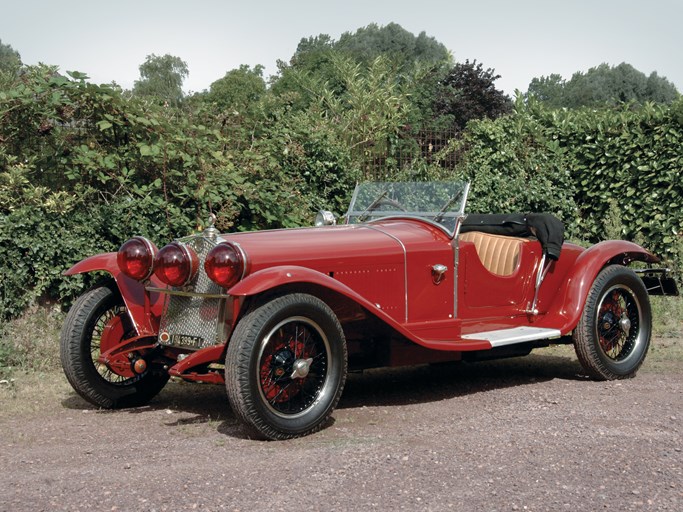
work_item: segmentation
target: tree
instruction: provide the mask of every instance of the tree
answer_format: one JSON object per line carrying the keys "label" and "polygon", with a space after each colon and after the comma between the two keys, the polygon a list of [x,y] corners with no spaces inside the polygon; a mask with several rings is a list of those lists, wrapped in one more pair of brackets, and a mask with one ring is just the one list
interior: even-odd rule
{"label": "tree", "polygon": [[169,55],[159,56],[151,53],[139,67],[141,79],[134,83],[133,94],[155,98],[163,102],[176,106],[180,103],[183,97],[182,87],[184,80],[189,74],[187,64],[178,57]]}
{"label": "tree", "polygon": [[381,54],[395,63],[399,71],[405,71],[418,66],[430,67],[451,62],[450,54],[445,46],[423,32],[416,36],[394,22],[382,27],[373,23],[365,27],[359,28],[355,33],[347,32],[343,33],[333,48],[346,54],[359,62],[367,64],[372,62]]}
{"label": "tree", "polygon": [[6,70],[12,68],[17,67],[21,65],[21,60],[20,55],[17,51],[13,49],[11,45],[7,44],[3,44],[0,38],[0,70]]}
{"label": "tree", "polygon": [[648,76],[626,63],[613,66],[603,63],[584,72],[575,72],[570,80],[566,81],[558,74],[533,79],[528,87],[527,98],[532,96],[554,108],[569,108],[611,106],[631,102],[642,104],[646,102],[670,103],[680,96],[673,84],[663,77],[659,77],[656,72]]}
{"label": "tree", "polygon": [[329,57],[334,48],[335,42],[328,34],[320,34],[319,36],[304,38],[301,39],[293,56],[290,61],[290,65],[295,67],[309,70],[314,72],[318,70],[329,62]]}
{"label": "tree", "polygon": [[543,76],[539,78],[533,78],[528,88],[527,96],[533,96],[538,100],[553,108],[560,108],[564,106],[564,90],[566,82],[559,74],[552,74],[547,77]]}
{"label": "tree", "polygon": [[484,69],[482,64],[475,61],[466,60],[465,63],[458,63],[445,74],[439,81],[435,89],[432,109],[436,117],[447,117],[452,128],[456,131],[462,131],[470,120],[486,118],[494,119],[512,111],[512,103],[509,97],[495,87],[495,82],[499,77],[492,68]]}
{"label": "tree", "polygon": [[679,97],[676,87],[668,80],[664,77],[659,77],[657,73],[653,71],[649,76],[647,80],[646,91],[646,96],[651,101],[658,103],[671,103]]}
{"label": "tree", "polygon": [[13,49],[11,45],[5,44],[4,45],[0,39],[0,73],[9,73],[13,74],[22,64],[19,53]]}
{"label": "tree", "polygon": [[[344,76],[344,70],[339,67],[339,63],[348,61],[359,66],[357,72],[364,76],[370,73],[378,58],[382,58],[382,64],[392,76],[392,80],[404,91],[408,91],[420,78],[431,70],[444,69],[451,65],[453,59],[445,46],[423,32],[416,36],[394,22],[382,27],[374,23],[353,32],[345,32],[337,42],[326,34],[301,39],[297,48],[289,63],[278,61],[279,76],[274,79],[270,90],[275,96],[285,99],[295,111],[310,108],[323,88],[341,99],[346,94],[349,82]],[[411,120],[410,124],[419,124],[418,120]]]}
{"label": "tree", "polygon": [[230,109],[238,114],[243,115],[250,113],[254,107],[266,90],[266,85],[263,79],[263,66],[257,65],[252,69],[247,65],[241,65],[239,68],[228,71],[224,77],[215,81],[211,84],[207,99],[215,104],[223,111]]}

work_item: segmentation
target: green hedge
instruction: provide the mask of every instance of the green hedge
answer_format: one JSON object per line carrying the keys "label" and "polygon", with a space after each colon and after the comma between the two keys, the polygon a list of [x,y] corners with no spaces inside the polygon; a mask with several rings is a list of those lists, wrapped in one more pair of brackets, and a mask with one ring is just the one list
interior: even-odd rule
{"label": "green hedge", "polygon": [[[446,151],[456,151],[459,163],[455,170],[455,177],[472,180],[470,212],[548,211],[557,215],[566,223],[568,237],[591,243],[613,237],[639,242],[679,269],[683,267],[683,99],[669,106],[648,104],[642,107],[627,105],[614,109],[550,110],[539,104],[526,104],[519,99],[514,114],[497,119],[471,122],[462,138],[452,143]],[[436,166],[431,174],[443,177]]]}
{"label": "green hedge", "polygon": [[[287,100],[266,94],[257,118],[240,121],[239,130],[229,124],[223,114],[202,103],[183,110],[153,105],[131,98],[115,87],[89,84],[80,74],[65,79],[43,66],[28,68],[10,87],[0,91],[0,319],[18,315],[35,299],[70,301],[85,284],[82,277],[65,279],[60,274],[78,260],[95,253],[113,250],[133,234],[145,235],[160,245],[201,228],[211,210],[218,215],[218,228],[224,231],[308,225],[316,209],[327,208],[342,214],[361,168],[348,141],[353,139],[334,116],[314,105],[307,110],[293,110]],[[470,211],[489,212],[552,211],[567,223],[569,237],[594,242],[616,234],[642,243],[681,267],[683,136],[683,100],[668,106],[625,107],[611,110],[554,111],[519,99],[513,114],[498,119],[470,122],[465,133],[444,151],[456,151],[459,163],[454,172],[421,162],[394,171],[394,179],[462,178],[472,181]]]}

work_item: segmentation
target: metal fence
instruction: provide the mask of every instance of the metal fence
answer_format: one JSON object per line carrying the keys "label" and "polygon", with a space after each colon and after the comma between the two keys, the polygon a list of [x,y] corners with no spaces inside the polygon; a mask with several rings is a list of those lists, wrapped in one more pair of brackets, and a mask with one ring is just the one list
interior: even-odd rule
{"label": "metal fence", "polygon": [[365,179],[379,181],[388,180],[401,173],[408,173],[435,164],[446,170],[451,170],[455,168],[458,162],[458,153],[454,151],[444,151],[451,140],[456,139],[457,131],[422,131],[416,134],[405,133],[388,140],[381,144],[354,148],[352,154],[353,159],[360,168]]}

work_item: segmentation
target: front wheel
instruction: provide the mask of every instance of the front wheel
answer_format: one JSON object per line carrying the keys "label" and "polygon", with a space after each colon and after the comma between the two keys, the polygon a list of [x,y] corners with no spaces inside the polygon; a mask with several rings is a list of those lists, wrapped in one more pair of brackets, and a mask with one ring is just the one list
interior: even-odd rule
{"label": "front wheel", "polygon": [[89,291],[77,299],[67,315],[61,334],[60,356],[65,375],[76,392],[87,401],[101,408],[122,408],[144,405],[162,389],[168,380],[168,374],[164,372],[155,373],[151,366],[142,374],[135,373],[132,369],[114,371],[98,361],[100,354],[112,348],[125,339],[134,336],[135,332],[123,301],[119,294],[104,286]]}
{"label": "front wheel", "polygon": [[589,291],[585,307],[578,325],[574,332],[574,345],[579,360],[590,376],[600,380],[623,379],[633,377],[644,361],[650,342],[652,323],[651,308],[647,291],[641,279],[631,270],[619,265],[613,265],[605,268],[599,273]]}
{"label": "front wheel", "polygon": [[343,331],[334,313],[323,301],[310,295],[297,293],[278,297],[251,310],[238,324],[229,343],[226,358],[226,387],[231,406],[237,415],[259,435],[268,439],[285,439],[303,436],[319,430],[330,416],[342,393],[347,371],[347,351]]}

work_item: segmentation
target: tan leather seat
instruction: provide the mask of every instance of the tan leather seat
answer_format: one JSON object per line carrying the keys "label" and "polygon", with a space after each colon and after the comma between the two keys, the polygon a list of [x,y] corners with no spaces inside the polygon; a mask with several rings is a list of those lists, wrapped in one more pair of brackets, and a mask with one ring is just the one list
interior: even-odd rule
{"label": "tan leather seat", "polygon": [[473,242],[480,260],[483,266],[492,273],[503,276],[508,276],[514,273],[517,268],[519,261],[519,257],[522,244],[529,241],[523,238],[505,236],[473,231],[459,234],[459,240]]}

